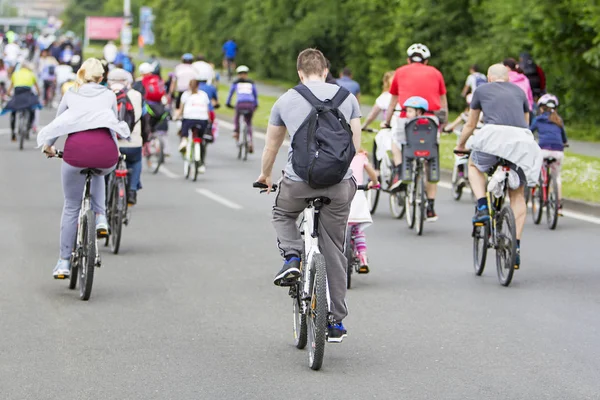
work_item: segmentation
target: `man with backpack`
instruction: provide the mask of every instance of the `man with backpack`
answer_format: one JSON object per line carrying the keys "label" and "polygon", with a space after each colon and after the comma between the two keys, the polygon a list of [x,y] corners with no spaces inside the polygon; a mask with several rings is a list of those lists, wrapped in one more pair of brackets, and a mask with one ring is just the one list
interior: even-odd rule
{"label": "man with backpack", "polygon": [[360,108],[357,99],[345,89],[325,82],[328,71],[326,59],[320,51],[315,49],[306,49],[299,54],[297,61],[298,74],[302,83],[281,96],[274,105],[271,113],[262,160],[262,170],[258,182],[267,185],[270,191],[272,184],[272,169],[278,152],[285,138],[286,129],[290,135],[292,143],[288,153],[288,160],[273,209],[273,224],[277,233],[279,250],[286,261],[274,280],[274,284],[280,286],[291,286],[300,276],[300,256],[303,252],[303,242],[295,220],[307,206],[306,199],[321,196],[328,197],[332,201],[320,210],[320,246],[326,262],[331,301],[331,310],[334,320],[328,327],[328,341],[340,343],[347,333],[341,321],[348,315],[345,301],[346,289],[346,259],[344,253],[346,229],[351,203],[357,188],[349,166],[361,142]]}
{"label": "man with backpack", "polygon": [[537,101],[542,95],[546,93],[546,79],[545,74],[542,68],[534,62],[533,58],[527,52],[523,52],[520,56],[519,61],[519,66],[523,73],[529,80],[531,87],[533,93],[534,103],[537,103]]}
{"label": "man with backpack", "polygon": [[164,83],[160,77],[154,73],[154,69],[152,65],[148,63],[142,63],[139,68],[140,79],[134,83],[133,88],[142,93],[143,97],[146,102],[150,102],[157,103],[161,101],[166,92]]}
{"label": "man with backpack", "polygon": [[[132,79],[131,74],[124,69],[116,68],[109,72],[108,77],[108,85],[111,90],[115,92],[117,99],[117,114],[119,119],[127,123],[131,131],[130,141],[119,141],[119,151],[126,156],[126,160],[127,167],[131,172],[127,197],[128,203],[134,206],[137,202],[137,192],[141,187],[142,157],[142,146],[148,139],[148,127],[147,116],[144,116],[143,99],[142,94],[134,89],[129,88],[129,83]],[[143,117],[147,119],[144,122]]]}
{"label": "man with backpack", "polygon": [[469,70],[469,75],[466,80],[465,85],[461,93],[462,97],[466,97],[469,93],[473,93],[477,87],[488,82],[487,78],[484,74],[480,72],[479,66],[476,64],[472,64]]}

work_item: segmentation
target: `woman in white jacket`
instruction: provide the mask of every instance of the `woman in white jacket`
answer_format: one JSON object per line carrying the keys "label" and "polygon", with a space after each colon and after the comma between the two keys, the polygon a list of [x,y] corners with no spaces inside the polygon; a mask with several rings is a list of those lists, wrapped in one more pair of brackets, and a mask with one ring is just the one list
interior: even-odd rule
{"label": "woman in white jacket", "polygon": [[[64,279],[70,276],[70,259],[77,229],[77,221],[80,210],[85,177],[80,173],[83,168],[97,168],[105,175],[112,171],[117,163],[119,154],[116,141],[117,137],[128,138],[130,134],[127,124],[118,120],[116,98],[113,92],[98,83],[102,81],[104,70],[99,60],[92,58],[83,63],[77,74],[76,84],[65,93],[58,108],[56,118],[39,133],[37,140],[39,146],[43,146],[43,153],[50,157],[57,155],[53,145],[59,137],[68,135],[64,147],[62,170],[62,181],[64,196],[64,205],[61,223],[60,246],[60,257],[54,269],[53,274],[55,279]],[[108,226],[105,214],[105,182],[103,176],[94,176],[91,183],[92,207],[96,214],[96,229],[99,237],[105,237],[108,233]]]}

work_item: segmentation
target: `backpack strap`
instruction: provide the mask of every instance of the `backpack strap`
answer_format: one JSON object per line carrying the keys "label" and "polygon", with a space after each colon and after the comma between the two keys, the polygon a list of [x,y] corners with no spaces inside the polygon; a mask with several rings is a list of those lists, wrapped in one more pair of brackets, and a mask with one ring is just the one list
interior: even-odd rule
{"label": "backpack strap", "polygon": [[[296,91],[312,105],[317,111],[322,112],[325,108],[327,102],[321,100],[317,98],[309,88],[303,84],[300,84],[293,88]],[[330,100],[330,104],[327,104],[327,108],[338,109],[341,105],[351,93],[348,90],[342,87],[340,87],[334,97]]]}
{"label": "backpack strap", "polygon": [[342,104],[347,98],[350,94],[350,92],[346,89],[342,87],[340,87],[338,91],[331,101],[331,107],[335,109],[339,108]]}

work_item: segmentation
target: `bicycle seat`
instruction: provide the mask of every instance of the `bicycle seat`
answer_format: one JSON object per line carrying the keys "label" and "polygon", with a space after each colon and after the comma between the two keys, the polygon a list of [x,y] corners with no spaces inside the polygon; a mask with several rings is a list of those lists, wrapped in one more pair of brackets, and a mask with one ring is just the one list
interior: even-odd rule
{"label": "bicycle seat", "polygon": [[103,172],[101,170],[94,168],[84,168],[86,169],[82,169],[80,173],[84,175],[99,175]]}
{"label": "bicycle seat", "polygon": [[545,162],[549,164],[551,164],[557,161],[557,159],[553,157],[548,157],[544,159]]}
{"label": "bicycle seat", "polygon": [[323,206],[323,205],[327,205],[331,203],[331,199],[327,197],[321,196],[313,198],[307,198],[306,201],[307,203],[312,204],[315,208],[319,208]]}

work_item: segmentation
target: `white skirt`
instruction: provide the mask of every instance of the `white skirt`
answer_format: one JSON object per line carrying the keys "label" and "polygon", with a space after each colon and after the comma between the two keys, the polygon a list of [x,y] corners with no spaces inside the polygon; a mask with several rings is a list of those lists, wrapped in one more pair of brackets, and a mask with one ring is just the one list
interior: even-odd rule
{"label": "white skirt", "polygon": [[355,195],[351,204],[351,208],[348,222],[352,224],[360,224],[363,229],[372,224],[372,217],[371,217],[369,204],[367,200],[365,192],[361,190],[362,191],[357,191]]}

